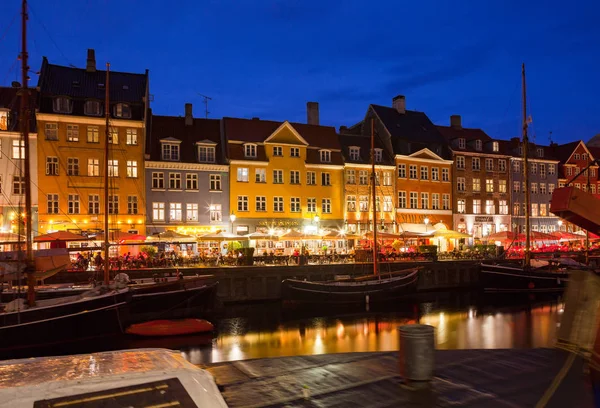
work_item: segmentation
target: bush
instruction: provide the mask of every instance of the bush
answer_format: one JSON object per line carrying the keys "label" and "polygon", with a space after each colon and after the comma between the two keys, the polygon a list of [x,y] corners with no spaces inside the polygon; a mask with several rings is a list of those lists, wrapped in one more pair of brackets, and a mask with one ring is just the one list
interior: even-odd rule
{"label": "bush", "polygon": [[149,245],[145,245],[140,248],[142,252],[144,252],[148,257],[150,259],[154,258],[156,256],[157,250],[155,246]]}

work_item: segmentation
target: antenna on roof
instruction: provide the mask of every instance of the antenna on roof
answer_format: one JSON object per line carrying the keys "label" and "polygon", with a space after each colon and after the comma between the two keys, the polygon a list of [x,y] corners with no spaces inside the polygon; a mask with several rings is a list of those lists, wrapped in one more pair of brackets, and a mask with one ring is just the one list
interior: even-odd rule
{"label": "antenna on roof", "polygon": [[551,144],[553,143],[552,136],[552,131],[549,131],[549,143]]}
{"label": "antenna on roof", "polygon": [[205,110],[205,118],[208,119],[209,112],[208,107],[208,101],[213,99],[211,97],[198,93],[197,94],[203,98],[204,98]]}

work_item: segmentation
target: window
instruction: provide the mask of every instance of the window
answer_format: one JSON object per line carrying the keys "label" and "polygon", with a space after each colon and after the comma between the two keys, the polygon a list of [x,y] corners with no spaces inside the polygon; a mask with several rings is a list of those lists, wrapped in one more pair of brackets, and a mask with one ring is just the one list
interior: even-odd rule
{"label": "window", "polygon": [[88,116],[101,116],[102,114],[102,107],[100,102],[98,101],[86,101],[84,105],[84,114]]}
{"label": "window", "polygon": [[210,218],[210,222],[221,222],[222,220],[222,205],[220,204],[211,204],[209,208],[210,212],[209,214]]}
{"label": "window", "polygon": [[531,216],[533,217],[537,217],[538,215],[538,204],[536,203],[532,203],[531,206]]}
{"label": "window", "polygon": [[466,212],[466,200],[464,199],[460,199],[458,200],[457,201],[457,212],[463,214]]}
{"label": "window", "polygon": [[57,176],[59,175],[59,166],[58,157],[46,157],[46,175],[50,175]]}
{"label": "window", "polygon": [[99,214],[100,210],[100,204],[99,195],[95,194],[91,194],[93,195],[88,195],[88,213],[94,215],[95,215]]}
{"label": "window", "polygon": [[481,212],[481,200],[477,199],[474,199],[473,202],[473,214],[480,214]]}
{"label": "window", "polygon": [[584,153],[582,154],[581,155],[581,159],[583,160],[587,160],[587,155],[588,154]]}
{"label": "window", "polygon": [[442,181],[447,182],[449,181],[449,169],[445,168],[443,168],[442,171]]}
{"label": "window", "polygon": [[129,104],[123,103],[117,103],[114,107],[113,112],[114,116],[118,118],[131,118],[131,108]]}
{"label": "window", "polygon": [[118,160],[113,160],[115,159],[111,160],[108,160],[108,165],[109,177],[117,177],[119,176],[118,165]]}
{"label": "window", "polygon": [[119,141],[118,134],[118,128],[114,127],[109,127],[109,132],[108,136],[109,144],[114,144],[118,145]]}
{"label": "window", "polygon": [[553,164],[549,164],[548,167],[548,174],[550,175],[554,175],[556,170],[555,169],[555,165]]}
{"label": "window", "polygon": [[544,183],[540,183],[539,187],[540,191],[540,194],[546,194],[547,190],[546,192],[546,184]]}
{"label": "window", "polygon": [[331,213],[331,199],[327,198],[323,198],[325,199],[322,199],[322,212],[323,214],[327,214]]}
{"label": "window", "polygon": [[409,178],[412,179],[417,179],[417,166],[415,165],[409,165]]}
{"label": "window", "polygon": [[58,194],[48,194],[47,197],[47,210],[48,214],[58,214],[59,212],[59,201]]}
{"label": "window", "polygon": [[431,208],[435,210],[439,210],[440,208],[440,194],[438,193],[432,193],[432,206]]}
{"label": "window", "polygon": [[431,179],[434,181],[439,181],[439,168],[433,167],[431,169]]}
{"label": "window", "polygon": [[406,208],[407,206],[407,201],[406,192],[404,191],[399,191],[398,194],[398,208]]}
{"label": "window", "polygon": [[364,212],[370,211],[369,210],[369,197],[367,196],[360,196],[359,199],[359,211]]}
{"label": "window", "polygon": [[266,197],[262,196],[257,196],[256,199],[255,203],[255,207],[256,211],[258,211],[262,212],[266,211]]}
{"label": "window", "polygon": [[327,163],[331,162],[331,152],[328,150],[321,150],[319,151],[320,155],[320,161],[323,163]]}
{"label": "window", "polygon": [[360,170],[359,173],[359,184],[362,185],[367,185],[368,183],[368,172],[365,170]]}
{"label": "window", "polygon": [[24,141],[22,140],[13,140],[12,143],[12,158],[15,159],[24,159],[25,157],[25,152]]}
{"label": "window", "polygon": [[428,171],[428,167],[426,166],[421,166],[420,169],[420,179],[423,180],[428,180],[429,178]]}
{"label": "window", "polygon": [[592,177],[596,177],[596,168],[592,167],[590,169],[590,176]]}
{"label": "window", "polygon": [[399,164],[398,167],[398,177],[401,178],[406,178],[406,164]]}
{"label": "window", "polygon": [[307,174],[307,185],[316,185],[316,172],[312,171],[308,171]]}
{"label": "window", "polygon": [[374,149],[374,161],[378,163],[382,161],[382,149],[376,148],[378,149]]}
{"label": "window", "polygon": [[80,206],[79,195],[77,194],[69,194],[68,197],[68,214],[79,214],[80,212]]}
{"label": "window", "polygon": [[384,171],[386,172],[382,172],[383,176],[383,185],[386,186],[391,186],[392,184],[392,172]]}
{"label": "window", "polygon": [[566,166],[565,165],[566,169],[566,175],[568,176],[572,176],[572,169],[573,171],[572,167]]}
{"label": "window", "polygon": [[574,159],[576,160],[580,160],[580,155],[579,153],[575,153],[574,155]]}
{"label": "window", "polygon": [[283,155],[283,148],[280,146],[274,146],[273,149],[273,156],[282,157]]}
{"label": "window", "polygon": [[463,192],[466,190],[465,185],[465,178],[463,177],[458,177],[457,180],[457,191],[462,192]]}
{"label": "window", "polygon": [[498,191],[501,193],[507,193],[507,181],[505,180],[499,180],[499,187]]}
{"label": "window", "polygon": [[137,161],[133,160],[129,160],[126,163],[127,169],[126,167],[127,172],[127,177],[132,178],[137,178],[138,176],[138,172]]}
{"label": "window", "polygon": [[137,137],[137,129],[127,128],[126,131],[126,144],[129,145],[136,145],[138,144]]}
{"label": "window", "polygon": [[514,181],[513,184],[513,192],[517,193],[520,192],[520,187],[521,183],[518,181]]}
{"label": "window", "polygon": [[266,169],[262,168],[260,169],[255,169],[255,182],[258,183],[266,183]]}
{"label": "window", "polygon": [[480,192],[481,190],[481,186],[480,179],[478,178],[474,178],[473,180],[472,191],[475,192]]}
{"label": "window", "polygon": [[385,212],[389,212],[393,211],[393,206],[392,197],[390,196],[384,196],[383,207],[383,211]]}
{"label": "window", "polygon": [[481,169],[480,160],[480,158],[478,157],[473,157],[472,160],[472,170],[476,170],[477,171]]}
{"label": "window", "polygon": [[79,176],[79,159],[77,158],[71,158],[71,157],[67,159],[67,175],[72,176]]}
{"label": "window", "polygon": [[493,193],[494,191],[494,180],[492,179],[486,179],[486,192],[489,193]]}
{"label": "window", "polygon": [[546,176],[546,165],[544,164],[540,164],[539,167],[539,173],[541,178],[545,178]]}
{"label": "window", "polygon": [[506,172],[506,160],[504,159],[499,159],[498,162],[498,171],[502,172]]}
{"label": "window", "polygon": [[596,186],[595,184],[591,184],[590,186],[590,190],[592,194],[596,194]]}
{"label": "window", "polygon": [[520,214],[520,210],[521,206],[520,203],[513,203],[513,216],[519,216]]}
{"label": "window", "polygon": [[293,157],[300,157],[300,152],[299,148],[295,147],[291,147],[293,148],[290,148],[290,156]]}
{"label": "window", "polygon": [[202,163],[214,163],[215,161],[215,147],[209,146],[204,146],[200,145],[199,147],[198,145],[198,161]]}
{"label": "window", "polygon": [[486,171],[491,172],[493,171],[493,159],[487,158],[486,160],[485,158],[485,163]]}
{"label": "window", "polygon": [[360,157],[359,151],[360,151],[359,147],[351,147],[350,146],[349,151],[350,160],[354,161],[358,161]]}
{"label": "window", "polygon": [[210,174],[209,179],[209,187],[210,191],[222,191],[221,175],[217,174]]}
{"label": "window", "polygon": [[307,211],[310,213],[316,213],[316,198],[307,198]]}
{"label": "window", "polygon": [[347,207],[346,207],[348,212],[355,212],[356,210],[356,196],[347,196]]}
{"label": "window", "polygon": [[421,208],[424,209],[428,209],[429,207],[429,193],[423,193],[425,192],[421,193]]}
{"label": "window", "polygon": [[169,214],[169,221],[182,221],[182,204],[180,203],[170,203]]}
{"label": "window", "polygon": [[127,201],[128,208],[127,213],[131,215],[137,215],[138,213],[138,197],[134,195],[128,195],[128,203]]}
{"label": "window", "polygon": [[79,140],[79,126],[77,125],[67,125],[67,141],[72,142],[78,142]]}
{"label": "window", "polygon": [[466,140],[463,138],[459,138],[458,141],[458,147],[461,149],[465,149],[466,145]]}
{"label": "window", "polygon": [[537,163],[531,163],[530,166],[531,174],[537,174]]}
{"label": "window", "polygon": [[463,156],[457,156],[456,159],[456,165],[457,169],[464,169],[465,167],[465,157]]}
{"label": "window", "polygon": [[493,152],[498,152],[499,150],[499,143],[497,141],[493,141],[495,142],[492,142],[492,148]]}
{"label": "window", "polygon": [[87,129],[87,142],[90,143],[99,143],[99,127],[97,126],[88,126]]}
{"label": "window", "polygon": [[283,184],[283,170],[273,170],[273,183],[276,184]]}
{"label": "window", "polygon": [[326,172],[322,172],[321,174],[322,178],[322,186],[331,186],[330,173]]}
{"label": "window", "polygon": [[354,184],[356,183],[355,174],[355,170],[346,170],[346,183],[349,184]]}
{"label": "window", "polygon": [[53,111],[57,113],[71,113],[72,109],[72,104],[70,98],[64,97],[55,97],[53,103]]}
{"label": "window", "polygon": [[169,189],[180,190],[182,189],[182,185],[181,181],[182,181],[181,173],[169,173]]}
{"label": "window", "polygon": [[475,150],[480,151],[482,150],[482,141],[480,140],[476,140],[475,143]]}
{"label": "window", "polygon": [[186,206],[186,222],[196,222],[199,220],[198,215],[198,204],[196,203],[187,203]]}
{"label": "window", "polygon": [[533,194],[537,194],[538,190],[538,184],[536,183],[531,183],[531,193]]}
{"label": "window", "polygon": [[537,148],[537,156],[541,158],[544,157],[544,152],[543,148]]}
{"label": "window", "polygon": [[410,192],[409,197],[410,200],[409,203],[411,209],[417,209],[418,207],[418,196],[417,192]]}
{"label": "window", "polygon": [[46,123],[45,126],[45,136],[46,140],[58,140],[58,125],[55,123]]}
{"label": "window", "polygon": [[240,211],[248,211],[248,196],[238,196],[237,199],[237,210]]}
{"label": "window", "polygon": [[449,210],[450,208],[450,194],[446,194],[446,193],[442,195],[442,209],[445,210]]}
{"label": "window", "polygon": [[491,215],[495,214],[495,205],[494,200],[486,200],[486,214]]}
{"label": "window", "polygon": [[299,212],[301,211],[300,198],[298,197],[292,197],[290,200],[290,211],[293,212]]}
{"label": "window", "polygon": [[257,154],[257,146],[254,144],[245,144],[244,147],[244,154],[246,158],[256,158]]}
{"label": "window", "polygon": [[284,204],[283,197],[274,197],[274,202],[273,211],[276,212],[283,212],[284,210]]}
{"label": "window", "polygon": [[516,173],[520,173],[521,171],[521,165],[520,161],[513,161],[513,172]]}
{"label": "window", "polygon": [[165,188],[164,181],[164,173],[160,172],[153,172],[152,175],[152,188],[155,189],[163,189]]}
{"label": "window", "polygon": [[162,160],[171,161],[179,161],[179,148],[180,148],[179,144],[169,143],[162,143]]}
{"label": "window", "polygon": [[548,193],[551,194],[553,193],[555,188],[555,184],[548,184]]}
{"label": "window", "polygon": [[539,208],[539,216],[543,216],[544,217],[548,215],[547,208],[547,204],[544,203],[540,203]]}
{"label": "window", "polygon": [[248,182],[249,180],[249,169],[247,168],[238,168],[237,171],[237,181],[240,182]]}
{"label": "window", "polygon": [[198,175],[195,173],[187,173],[186,176],[186,190],[198,190]]}
{"label": "window", "polygon": [[295,170],[291,170],[293,171],[290,171],[290,184],[300,184],[300,172]]}
{"label": "window", "polygon": [[108,213],[111,214],[115,215],[119,213],[119,199],[118,195],[110,195],[109,197],[109,201],[108,205],[109,205]]}
{"label": "window", "polygon": [[152,203],[153,211],[153,221],[165,221],[165,203],[163,202],[154,202]]}

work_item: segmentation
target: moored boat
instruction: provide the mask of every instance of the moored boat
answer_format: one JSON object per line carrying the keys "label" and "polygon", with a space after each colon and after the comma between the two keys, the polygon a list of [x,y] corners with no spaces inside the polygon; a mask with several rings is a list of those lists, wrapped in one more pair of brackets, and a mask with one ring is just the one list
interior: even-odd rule
{"label": "moored boat", "polygon": [[132,325],[126,329],[126,333],[141,336],[153,337],[176,336],[210,332],[214,331],[214,325],[207,320],[199,319],[181,319],[179,320],[156,320]]}
{"label": "moored boat", "polygon": [[564,291],[569,280],[569,275],[566,269],[534,268],[527,269],[515,264],[481,264],[480,275],[481,284],[485,291],[494,292],[560,292]]}

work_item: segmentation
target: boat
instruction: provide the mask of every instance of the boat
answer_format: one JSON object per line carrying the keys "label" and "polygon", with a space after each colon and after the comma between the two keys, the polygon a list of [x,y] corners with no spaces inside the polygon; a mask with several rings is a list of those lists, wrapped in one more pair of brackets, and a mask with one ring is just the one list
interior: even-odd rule
{"label": "boat", "polygon": [[153,337],[176,336],[212,332],[214,329],[214,325],[207,320],[199,319],[182,319],[178,320],[155,320],[143,323],[133,324],[126,329],[126,333],[140,336]]}
{"label": "boat", "polygon": [[484,291],[495,292],[563,292],[569,279],[568,267],[554,267],[548,264],[532,265],[531,254],[530,199],[528,152],[529,148],[528,127],[528,120],[526,106],[526,88],[525,67],[523,63],[522,68],[522,133],[522,142],[524,177],[525,211],[525,242],[524,261],[522,265],[503,261],[492,263],[487,262],[480,265],[480,280]]}
{"label": "boat", "polygon": [[[412,268],[388,273],[384,275],[380,273],[377,246],[377,239],[378,231],[374,224],[373,233],[372,257],[373,261],[373,274],[364,276],[331,281],[311,281],[296,279],[284,279],[281,284],[282,296],[286,303],[364,303],[384,301],[397,298],[401,296],[415,292],[420,268]],[[374,122],[371,118],[371,194],[372,202],[376,203],[376,178],[374,152],[375,140]],[[377,221],[377,205],[372,205],[372,219]]]}

